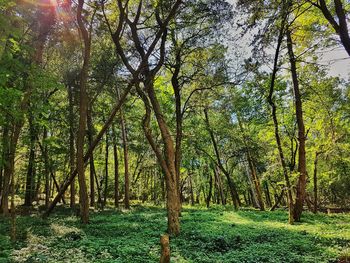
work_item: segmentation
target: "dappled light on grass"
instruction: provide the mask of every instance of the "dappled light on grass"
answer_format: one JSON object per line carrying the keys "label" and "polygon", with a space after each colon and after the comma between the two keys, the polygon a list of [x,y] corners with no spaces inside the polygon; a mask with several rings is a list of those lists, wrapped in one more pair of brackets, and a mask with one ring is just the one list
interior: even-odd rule
{"label": "dappled light on grass", "polygon": [[[216,207],[208,210],[203,208],[185,207],[182,212],[182,232],[180,236],[170,240],[172,262],[302,262],[336,262],[336,259],[348,254],[349,250],[350,234],[350,215],[314,215],[306,212],[304,222],[291,226],[287,222],[287,213],[283,211],[267,212],[253,211],[241,211],[235,212],[230,209]],[[130,212],[118,211],[113,209],[92,213],[90,223],[86,226],[81,224],[79,219],[69,214],[69,210],[61,209],[46,221],[38,217],[18,217],[20,239],[13,246],[7,238],[0,238],[0,247],[5,249],[0,254],[0,259],[11,260],[19,262],[80,262],[158,262],[160,254],[159,236],[166,231],[167,223],[165,219],[166,215],[164,208],[150,207],[135,207]],[[5,219],[0,218],[0,236],[6,235],[9,228],[8,223]]]}

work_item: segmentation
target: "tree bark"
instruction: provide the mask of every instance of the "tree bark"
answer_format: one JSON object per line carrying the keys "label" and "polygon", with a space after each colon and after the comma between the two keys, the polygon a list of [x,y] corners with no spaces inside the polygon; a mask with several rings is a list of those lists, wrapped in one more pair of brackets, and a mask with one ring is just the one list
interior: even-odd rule
{"label": "tree bark", "polygon": [[[95,178],[96,174],[94,162],[94,158],[93,153],[92,153],[89,164],[90,174],[90,206],[95,206]],[[93,140],[94,130],[92,119],[92,109],[91,100],[88,106],[87,117],[88,137],[88,141],[90,147],[91,145]]]}
{"label": "tree bark", "polygon": [[77,16],[77,20],[80,32],[82,36],[84,44],[84,52],[83,50],[84,58],[83,65],[80,74],[80,83],[79,87],[80,89],[79,116],[79,124],[77,136],[77,152],[76,157],[79,188],[80,215],[83,224],[87,224],[89,221],[89,207],[87,189],[85,174],[84,155],[84,141],[86,128],[87,112],[87,94],[86,90],[88,75],[88,71],[90,59],[91,38],[84,24],[83,20],[82,15],[84,0],[78,0]]}
{"label": "tree bark", "polygon": [[24,205],[30,207],[28,206],[32,206],[33,199],[35,191],[35,175],[36,171],[35,162],[35,152],[36,136],[37,138],[36,131],[34,122],[34,118],[33,114],[32,109],[29,109],[28,115],[29,135],[30,139],[29,148],[29,154],[27,172],[26,181],[25,196]]}
{"label": "tree bark", "polygon": [[4,176],[3,178],[4,173],[5,161],[8,154],[9,133],[9,128],[7,124],[6,123],[3,125],[2,136],[2,147],[0,169],[0,209],[1,207],[1,202],[3,191],[3,190],[4,182],[3,184]]}
{"label": "tree bark", "polygon": [[212,191],[213,181],[212,176],[209,172],[209,190],[208,195],[206,199],[206,204],[207,208],[209,208],[212,195]]}
{"label": "tree bark", "polygon": [[42,151],[44,162],[45,181],[45,208],[47,209],[49,205],[50,197],[50,166],[48,153],[48,149],[46,140],[48,135],[46,126],[45,128],[44,126],[43,137],[43,151]]}
{"label": "tree bark", "polygon": [[129,172],[129,163],[128,144],[127,133],[124,115],[121,109],[121,118],[120,122],[122,133],[123,148],[124,154],[124,202],[125,209],[130,209],[130,191]]}
{"label": "tree bark", "polygon": [[306,187],[306,178],[307,174],[306,167],[306,154],[305,147],[306,139],[304,121],[303,114],[303,110],[298,78],[296,64],[296,60],[293,49],[293,44],[291,36],[291,32],[287,29],[287,43],[289,59],[291,68],[291,72],[293,83],[295,102],[296,116],[298,127],[299,154],[298,159],[298,166],[299,178],[298,178],[296,198],[294,208],[294,221],[300,221],[301,215],[303,210],[303,206],[305,197]]}
{"label": "tree bark", "polygon": [[105,207],[107,203],[108,187],[108,167],[109,151],[109,147],[108,132],[106,132],[105,137],[105,175],[104,184],[105,182],[104,191],[104,196],[103,207]]}
{"label": "tree bark", "polygon": [[119,164],[118,155],[117,142],[117,138],[116,131],[114,125],[112,126],[113,142],[113,148],[114,166],[114,203],[116,208],[120,207],[119,206]]}
{"label": "tree bark", "polygon": [[219,194],[218,196],[221,200],[222,205],[226,205],[226,201],[223,189],[223,187],[220,173],[219,172],[220,169],[216,166],[218,165],[214,165],[213,168],[215,179],[217,187]]}
{"label": "tree bark", "polygon": [[[69,109],[69,160],[70,173],[71,175],[75,168],[75,142],[74,121],[74,115],[73,94],[73,87],[69,86],[67,86],[68,91]],[[75,184],[75,180],[73,180],[71,185],[70,186],[70,207],[73,208],[75,207],[76,199],[75,201],[76,191]]]}
{"label": "tree bark", "polygon": [[318,185],[317,170],[318,158],[321,153],[322,152],[316,152],[315,156],[314,165],[313,181],[314,187],[313,191],[314,193],[314,203],[313,212],[316,213],[317,213],[318,209]]}
{"label": "tree bark", "polygon": [[272,203],[271,199],[270,192],[269,188],[268,183],[266,180],[264,184],[265,189],[265,193],[267,205],[270,207],[272,207]]}
{"label": "tree bark", "polygon": [[[164,173],[167,192],[166,198],[167,200],[168,224],[168,230],[169,234],[176,235],[180,234],[180,222],[179,217],[181,202],[179,194],[176,176],[174,143],[171,136],[168,126],[164,119],[157,97],[156,97],[153,85],[153,76],[149,76],[144,84],[147,92],[148,96],[137,86],[137,90],[145,105],[146,113],[143,122],[143,126],[145,135],[151,146]],[[150,121],[151,105],[152,105],[161,134],[164,147],[163,151],[164,153],[164,158],[159,148],[154,141],[150,126]]]}
{"label": "tree bark", "polygon": [[321,10],[324,16],[337,34],[340,38],[342,44],[344,48],[350,57],[350,39],[347,22],[346,11],[341,0],[334,0],[333,3],[334,1],[335,13],[336,17],[335,19],[328,7],[325,0],[320,0],[316,3],[312,2],[312,4]]}

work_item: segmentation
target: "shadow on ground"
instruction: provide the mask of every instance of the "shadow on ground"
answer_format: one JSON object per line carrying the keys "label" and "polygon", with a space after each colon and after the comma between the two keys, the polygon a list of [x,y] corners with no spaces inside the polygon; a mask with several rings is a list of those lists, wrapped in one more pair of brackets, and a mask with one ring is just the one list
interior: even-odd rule
{"label": "shadow on ground", "polygon": [[[302,222],[292,226],[287,224],[287,213],[283,211],[268,212],[252,211],[247,210],[235,212],[228,208],[215,207],[209,210],[202,208],[184,208],[182,212],[181,224],[182,232],[180,236],[171,239],[172,262],[287,262],[337,262],[337,258],[345,258],[349,252],[350,246],[350,215],[316,215],[305,213]],[[159,236],[166,231],[167,221],[164,209],[157,207],[135,207],[130,211],[117,211],[112,209],[96,213],[92,211],[90,225],[83,226],[68,208],[60,208],[47,220],[42,219],[37,215],[17,217],[17,242],[12,244],[9,240],[9,224],[7,219],[0,217],[0,262],[134,262],[159,262]]]}

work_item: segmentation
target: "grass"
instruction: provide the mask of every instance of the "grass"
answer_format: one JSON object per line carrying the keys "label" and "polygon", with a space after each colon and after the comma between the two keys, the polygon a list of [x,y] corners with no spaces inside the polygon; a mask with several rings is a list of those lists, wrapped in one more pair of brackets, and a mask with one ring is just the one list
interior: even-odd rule
{"label": "grass", "polygon": [[[182,212],[181,225],[182,231],[180,237],[170,239],[172,262],[284,262],[336,262],[341,258],[345,259],[350,253],[350,215],[343,214],[331,215],[304,213],[303,222],[292,226],[287,224],[287,213],[283,211],[265,212],[246,210],[235,212],[228,208],[216,207],[208,209],[197,207],[185,207]],[[165,232],[167,223],[164,209],[157,207],[140,207],[136,206],[130,211],[109,210],[101,212],[92,212],[90,225],[84,226],[67,208],[60,208],[49,218],[45,220],[36,215],[28,216],[21,216],[17,218],[17,239],[16,243],[11,243],[8,236],[10,226],[7,218],[0,218],[0,262],[130,262],[134,263],[159,262],[160,247],[159,242],[160,235]]]}

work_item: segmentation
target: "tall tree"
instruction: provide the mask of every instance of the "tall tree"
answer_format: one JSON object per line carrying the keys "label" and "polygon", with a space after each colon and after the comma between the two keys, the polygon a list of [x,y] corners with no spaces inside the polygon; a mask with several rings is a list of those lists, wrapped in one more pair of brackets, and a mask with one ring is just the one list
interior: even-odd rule
{"label": "tall tree", "polygon": [[84,224],[87,224],[89,221],[89,206],[87,188],[85,175],[84,156],[84,142],[86,126],[87,114],[87,94],[86,90],[88,77],[88,73],[90,60],[91,42],[91,33],[92,27],[90,24],[90,33],[86,28],[82,14],[84,4],[84,0],[79,0],[77,10],[77,20],[80,32],[82,36],[84,45],[83,58],[83,65],[80,74],[80,82],[79,89],[80,87],[79,98],[79,122],[76,145],[77,145],[76,165],[77,169],[79,185],[79,191],[80,213],[81,219]]}

